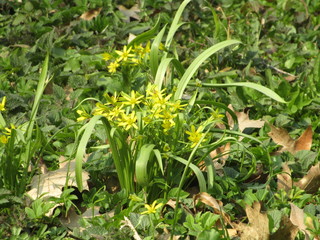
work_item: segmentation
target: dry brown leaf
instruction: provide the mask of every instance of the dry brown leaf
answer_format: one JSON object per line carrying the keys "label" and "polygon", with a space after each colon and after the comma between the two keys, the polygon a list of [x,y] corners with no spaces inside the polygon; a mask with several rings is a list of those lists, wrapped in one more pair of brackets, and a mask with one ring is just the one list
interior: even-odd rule
{"label": "dry brown leaf", "polygon": [[271,131],[268,134],[276,144],[280,145],[283,147],[281,149],[276,152],[278,153],[282,153],[280,152],[288,151],[293,154],[294,154],[298,151],[303,150],[309,150],[311,149],[312,139],[312,129],[310,125],[301,136],[296,140],[292,139],[286,130],[282,128],[278,128],[270,124]]}
{"label": "dry brown leaf", "polygon": [[307,227],[304,222],[304,214],[303,210],[299,208],[295,205],[292,203],[290,203],[291,207],[290,220],[291,221],[293,225],[297,226],[299,230],[304,232],[305,236],[305,239],[309,239],[310,233],[307,229]]}
{"label": "dry brown leaf", "polygon": [[297,226],[295,226],[287,216],[283,215],[281,219],[280,226],[278,230],[270,236],[270,240],[294,240],[299,230]]}
{"label": "dry brown leaf", "polygon": [[193,198],[194,206],[196,206],[199,201],[213,208],[215,214],[221,214],[224,220],[225,221],[229,224],[231,225],[230,217],[227,215],[223,209],[223,205],[221,201],[217,200],[207,193],[205,192],[201,192],[201,193],[194,195]]}
{"label": "dry brown leaf", "polygon": [[[90,208],[86,210],[81,214],[78,214],[75,208],[71,208],[68,212],[68,214],[65,218],[65,216],[63,213],[59,219],[62,225],[72,230],[75,228],[80,228],[79,220],[83,218],[88,219],[96,216],[100,216],[101,215],[99,212],[100,207],[95,206],[94,209]],[[109,216],[112,217],[114,216],[114,211],[108,213]],[[79,229],[82,230],[84,229]]]}
{"label": "dry brown leaf", "polygon": [[261,213],[261,206],[259,202],[254,202],[252,207],[247,205],[245,210],[249,221],[249,224],[239,223],[241,224],[234,224],[234,226],[238,231],[241,240],[265,240],[269,239],[269,222],[268,217],[266,213]]}
{"label": "dry brown leaf", "polygon": [[216,170],[221,169],[222,169],[225,164],[226,161],[229,156],[230,147],[231,145],[229,141],[226,145],[219,147],[211,152],[210,151],[210,156],[213,160],[213,163]]}
{"label": "dry brown leaf", "polygon": [[297,77],[298,76],[290,75],[283,78],[285,79],[285,80],[289,82],[290,82],[294,81]]}
{"label": "dry brown leaf", "polygon": [[[62,156],[60,159],[60,169],[54,171],[50,171],[44,174],[39,175],[35,175],[32,179],[31,184],[31,190],[27,192],[31,199],[37,199],[40,195],[46,198],[51,197],[60,197],[63,187],[65,187],[68,178],[67,186],[76,186],[75,171],[75,160],[69,161],[63,161],[64,159]],[[88,172],[82,171],[82,183],[84,189],[88,189],[87,181],[89,178]]]}
{"label": "dry brown leaf", "polygon": [[88,21],[89,21],[96,17],[100,14],[102,8],[96,8],[98,9],[93,9],[86,12],[81,15],[80,18],[81,19]]}
{"label": "dry brown leaf", "polygon": [[[234,112],[237,117],[239,130],[242,132],[247,128],[260,128],[264,126],[265,121],[261,120],[250,120],[249,117],[249,112],[245,113],[246,112],[238,112],[234,110],[231,104],[229,104],[228,108],[229,108]],[[234,124],[234,121],[230,114],[227,112],[226,111],[227,120],[228,118],[228,123],[231,128],[233,128]]]}
{"label": "dry brown leaf", "polygon": [[288,193],[292,188],[292,184],[291,171],[287,163],[284,163],[282,167],[283,168],[283,172],[279,174],[277,174],[277,188],[278,190],[283,189]]}
{"label": "dry brown leaf", "polygon": [[311,149],[312,141],[312,137],[313,133],[312,128],[313,127],[309,126],[300,137],[296,140],[295,145],[294,147],[295,151],[305,150],[309,150]]}
{"label": "dry brown leaf", "polygon": [[320,186],[320,163],[319,163],[314,166],[312,166],[306,175],[301,179],[293,185],[297,186],[302,189],[305,190],[306,193],[308,193],[312,194],[317,192]]}
{"label": "dry brown leaf", "polygon": [[117,6],[120,12],[122,12],[125,17],[125,21],[128,22],[130,22],[130,18],[131,18],[135,19],[139,21],[140,19],[139,15],[137,13],[141,12],[140,11],[140,9],[139,9],[137,4],[133,6],[129,9],[128,9],[124,6],[123,5],[119,5]]}
{"label": "dry brown leaf", "polygon": [[[174,209],[176,208],[176,200],[169,199],[165,205],[167,205]],[[179,201],[179,202],[185,211],[191,214],[192,214],[192,212],[189,208],[188,206],[187,206],[183,203]]]}

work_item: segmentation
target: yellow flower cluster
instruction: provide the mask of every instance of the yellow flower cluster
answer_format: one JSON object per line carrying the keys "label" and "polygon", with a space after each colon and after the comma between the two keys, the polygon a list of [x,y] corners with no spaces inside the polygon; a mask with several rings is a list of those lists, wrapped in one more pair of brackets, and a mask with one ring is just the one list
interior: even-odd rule
{"label": "yellow flower cluster", "polygon": [[130,47],[124,46],[122,51],[116,50],[113,54],[107,53],[102,54],[102,56],[104,60],[109,62],[109,64],[107,68],[110,73],[115,73],[119,67],[123,64],[132,64],[136,65],[141,64],[143,59],[145,59],[150,51],[150,42],[148,42],[144,48],[141,44],[139,45],[132,46]]}
{"label": "yellow flower cluster", "polygon": [[[95,109],[93,111],[93,115],[101,115],[105,117],[110,121],[123,129],[128,130],[133,128],[138,130],[137,121],[137,111],[142,115],[142,122],[143,126],[153,123],[160,123],[165,134],[176,125],[174,120],[180,110],[181,112],[186,105],[182,105],[180,101],[172,101],[171,98],[172,94],[166,95],[164,89],[160,91],[156,85],[149,85],[146,90],[146,94],[142,95],[132,89],[130,95],[123,92],[119,95],[115,94],[112,97],[105,93],[106,103],[102,103],[98,102]],[[77,121],[82,121],[90,117],[90,115],[81,109],[76,112],[80,115]]]}

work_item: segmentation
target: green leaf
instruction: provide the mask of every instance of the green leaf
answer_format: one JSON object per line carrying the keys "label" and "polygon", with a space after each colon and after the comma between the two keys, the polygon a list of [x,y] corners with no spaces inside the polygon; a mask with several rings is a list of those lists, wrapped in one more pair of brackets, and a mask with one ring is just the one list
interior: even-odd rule
{"label": "green leaf", "polygon": [[[244,87],[248,87],[256,90],[273,99],[279,102],[283,103],[287,103],[285,100],[276,93],[270,89],[261,85],[255,83],[249,82],[236,82],[234,83],[215,84],[208,83],[204,83],[200,85],[203,87],[217,88],[222,87],[238,87],[236,86]],[[189,86],[198,86],[194,83],[190,83]]]}
{"label": "green leaf", "polygon": [[101,117],[102,116],[96,115],[84,126],[85,128],[84,132],[82,136],[79,144],[77,148],[75,160],[76,163],[75,168],[76,182],[79,190],[81,193],[83,189],[82,180],[82,164],[86,148],[86,146],[92,133],[95,126],[97,122]]}
{"label": "green leaf", "polygon": [[209,48],[200,54],[191,64],[187,69],[178,84],[177,90],[174,96],[175,101],[176,100],[181,99],[182,96],[184,91],[187,86],[188,83],[203,62],[209,58],[212,55],[218,51],[224,48],[234,44],[238,44],[242,42],[235,40],[227,40],[222,42],[221,42]]}
{"label": "green leaf", "polygon": [[151,39],[157,32],[159,28],[160,24],[160,17],[159,17],[154,27],[151,29],[139,35],[135,38],[128,44],[128,48],[135,45],[136,43],[137,45],[139,44],[147,41]]}
{"label": "green leaf", "polygon": [[[191,163],[190,162],[189,167],[195,174],[197,178],[199,184],[200,192],[206,192],[206,182],[203,174],[199,168],[195,165]],[[188,161],[180,157],[172,155],[169,156],[171,157],[182,163],[186,165],[188,164]]]}
{"label": "green leaf", "polygon": [[161,31],[158,34],[154,40],[151,47],[150,54],[150,68],[152,76],[155,78],[158,69],[159,63],[159,46],[163,37],[164,33],[166,29],[166,24]]}
{"label": "green leaf", "polygon": [[167,58],[164,56],[161,61],[157,70],[157,72],[155,78],[155,85],[158,86],[159,89],[161,89],[164,80],[164,76],[166,72],[168,66],[173,59],[174,58]]}
{"label": "green leaf", "polygon": [[135,169],[136,171],[136,177],[137,183],[143,186],[145,186],[149,184],[148,169],[148,162],[152,160],[154,152],[152,151],[155,146],[154,144],[146,144],[141,147],[138,158],[137,157]]}
{"label": "green leaf", "polygon": [[170,47],[171,43],[175,33],[180,26],[184,24],[183,23],[179,23],[180,18],[182,14],[182,13],[187,5],[191,0],[186,0],[182,2],[179,8],[176,13],[169,30],[165,44],[165,47],[168,48]]}

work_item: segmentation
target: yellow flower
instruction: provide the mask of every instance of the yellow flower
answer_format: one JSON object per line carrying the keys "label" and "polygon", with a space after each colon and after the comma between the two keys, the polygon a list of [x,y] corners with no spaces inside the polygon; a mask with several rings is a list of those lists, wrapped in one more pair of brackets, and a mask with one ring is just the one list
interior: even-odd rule
{"label": "yellow flower", "polygon": [[152,117],[156,119],[161,118],[163,117],[162,113],[162,109],[158,107],[154,107],[149,111],[152,113]]}
{"label": "yellow flower", "polygon": [[216,110],[211,112],[211,114],[210,118],[212,118],[212,120],[220,120],[225,116],[222,114],[220,114],[218,109],[216,109]]}
{"label": "yellow flower", "polygon": [[152,122],[152,118],[150,116],[146,116],[142,118],[145,123],[148,124]]}
{"label": "yellow flower", "polygon": [[165,119],[163,122],[162,126],[164,130],[164,133],[167,133],[174,125],[175,127],[175,122],[172,120]]}
{"label": "yellow flower", "polygon": [[169,111],[168,110],[164,110],[162,113],[162,118],[166,120],[170,120],[174,119],[177,115],[178,114],[173,114]]}
{"label": "yellow flower", "polygon": [[203,132],[202,134],[203,127],[201,126],[196,130],[194,125],[191,126],[191,131],[187,131],[185,132],[189,135],[188,139],[192,142],[191,148],[194,148],[200,141],[204,134]]}
{"label": "yellow flower", "polygon": [[157,200],[155,200],[151,205],[147,204],[144,205],[147,210],[148,211],[141,212],[141,214],[152,214],[157,212],[155,211],[164,205],[161,203],[157,204]]}
{"label": "yellow flower", "polygon": [[133,89],[130,96],[123,92],[121,94],[124,100],[128,100],[122,103],[126,105],[131,105],[131,106],[133,109],[135,105],[140,103],[142,98],[145,96],[136,96],[136,93]]}
{"label": "yellow flower", "polygon": [[112,55],[108,53],[104,53],[103,55],[102,53],[103,60],[107,61],[111,59],[112,59]]}
{"label": "yellow flower", "polygon": [[166,90],[164,89],[160,91],[156,85],[151,85],[150,83],[147,87],[146,91],[147,99],[157,99],[163,96],[163,92]]}
{"label": "yellow flower", "polygon": [[130,199],[135,202],[142,202],[143,200],[143,199],[139,197],[135,194],[130,194],[129,196],[129,200]]}
{"label": "yellow flower", "polygon": [[171,98],[172,94],[170,94],[165,97],[161,96],[163,95],[158,96],[158,98],[153,98],[154,102],[154,105],[161,106],[159,107],[164,108],[167,106],[165,105],[169,105],[169,99]]}
{"label": "yellow flower", "polygon": [[0,138],[0,143],[5,144],[8,142],[8,137],[4,135],[1,135]]}
{"label": "yellow flower", "polygon": [[127,61],[128,59],[128,58],[136,56],[134,54],[130,54],[130,52],[132,48],[131,46],[128,50],[126,45],[125,47],[124,45],[123,51],[117,51],[119,50],[114,51],[119,55],[119,58],[117,58],[117,62],[118,60],[119,62],[123,60],[123,61]]}
{"label": "yellow flower", "polygon": [[109,116],[109,118],[107,119],[111,120],[115,118],[116,118],[122,114],[124,114],[123,105],[119,106],[114,107],[111,111],[110,109]]}
{"label": "yellow flower", "polygon": [[135,112],[133,111],[132,113],[128,115],[122,114],[121,119],[119,121],[118,126],[122,126],[125,130],[128,130],[132,128],[132,127],[136,129],[138,129],[137,124],[136,126],[137,117],[135,116]]}
{"label": "yellow flower", "polygon": [[174,112],[178,110],[184,110],[184,107],[188,105],[186,104],[181,105],[181,101],[179,100],[178,100],[173,103],[168,104],[170,105],[170,109],[173,113]]}
{"label": "yellow flower", "polygon": [[109,70],[107,70],[111,73],[115,73],[117,69],[118,66],[119,68],[120,64],[116,61],[111,63],[110,63],[108,67]]}
{"label": "yellow flower", "polygon": [[133,58],[132,57],[131,61],[134,65],[138,65],[142,63],[141,59]]}
{"label": "yellow flower", "polygon": [[5,111],[6,110],[5,107],[6,100],[6,96],[5,95],[2,99],[2,101],[0,105],[0,111]]}
{"label": "yellow flower", "polygon": [[12,129],[16,129],[17,128],[13,125],[15,124],[10,124],[10,127],[12,128],[5,128],[6,132],[3,133],[6,135],[11,136],[11,133]]}
{"label": "yellow flower", "polygon": [[115,92],[111,97],[108,93],[104,93],[104,97],[107,99],[108,103],[108,104],[117,105],[118,101],[118,99],[117,92]]}
{"label": "yellow flower", "polygon": [[91,117],[86,111],[82,110],[77,110],[76,112],[81,116],[77,118],[77,122],[79,122],[87,119]]}

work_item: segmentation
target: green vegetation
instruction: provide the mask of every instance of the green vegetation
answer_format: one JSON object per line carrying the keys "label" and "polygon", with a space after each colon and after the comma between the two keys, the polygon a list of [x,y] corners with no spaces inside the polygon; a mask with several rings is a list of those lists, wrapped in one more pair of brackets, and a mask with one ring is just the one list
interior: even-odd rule
{"label": "green vegetation", "polygon": [[320,239],[320,166],[318,152],[318,133],[320,101],[320,18],[318,1],[297,0],[261,1],[219,0],[212,3],[205,1],[175,1],[47,0],[43,1],[30,0],[26,1],[0,1],[0,224],[0,239],[293,239]]}

